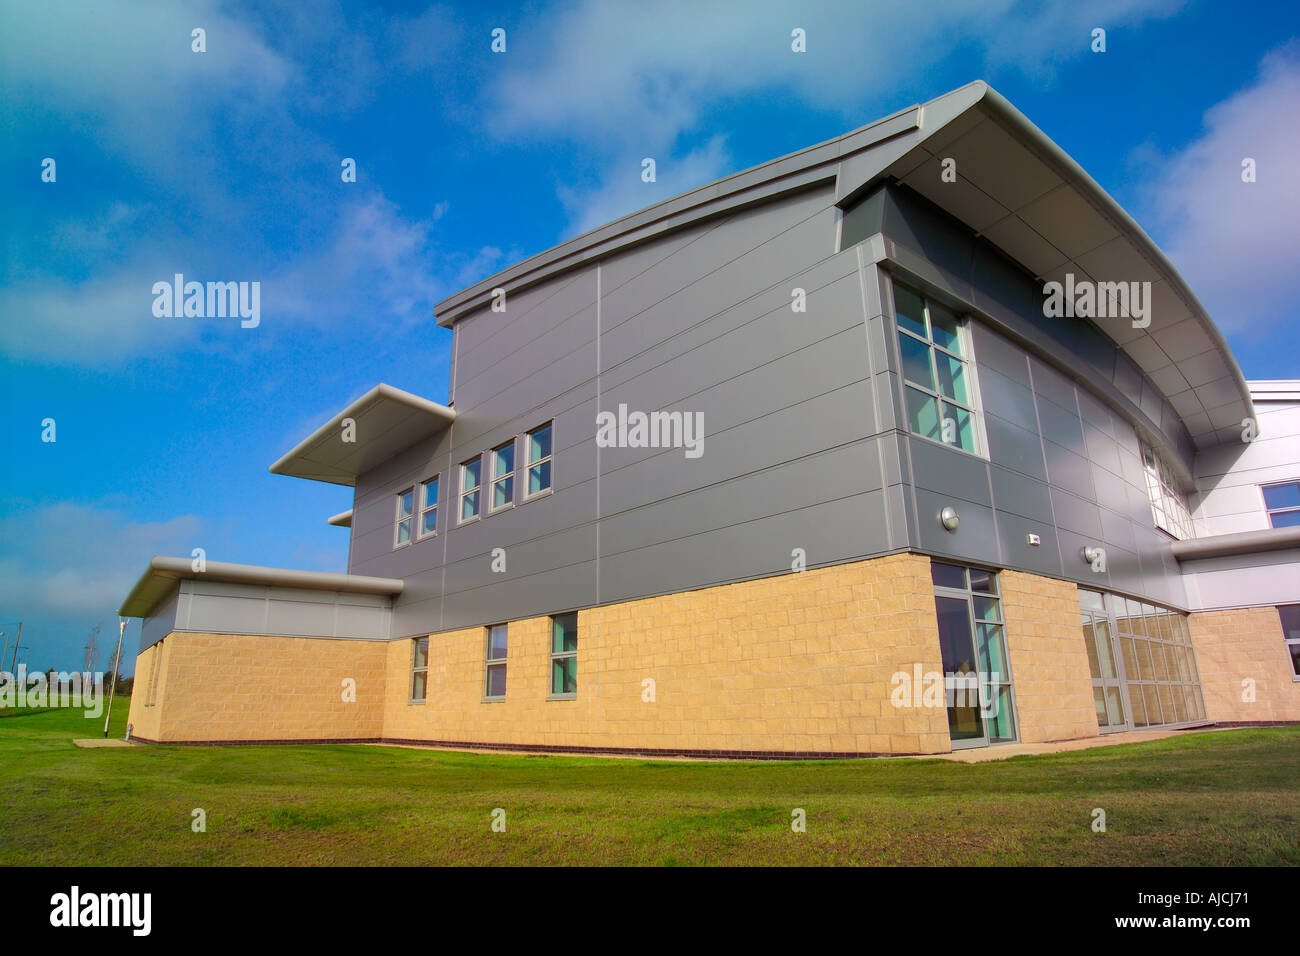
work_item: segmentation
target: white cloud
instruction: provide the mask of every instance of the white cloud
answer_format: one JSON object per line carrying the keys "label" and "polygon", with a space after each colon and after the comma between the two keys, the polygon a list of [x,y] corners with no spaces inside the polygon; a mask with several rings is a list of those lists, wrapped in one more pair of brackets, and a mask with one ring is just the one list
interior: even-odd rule
{"label": "white cloud", "polygon": [[[1090,54],[1091,28],[1104,22],[1116,43],[1123,29],[1178,9],[1182,0],[1103,0],[1086,8],[1070,0],[1028,4],[1013,0],[945,0],[924,4],[873,3],[844,0],[815,5],[727,0],[706,4],[685,0],[622,5],[583,0],[562,14],[550,11],[516,30],[499,78],[487,94],[490,129],[503,138],[568,138],[599,154],[609,177],[586,195],[570,186],[561,193],[576,232],[604,222],[606,210],[631,211],[621,197],[635,191],[623,181],[626,156],[654,156],[695,171],[700,179],[678,179],[681,190],[703,184],[726,170],[716,146],[683,155],[682,137],[696,132],[710,110],[738,96],[760,94],[844,114],[846,129],[908,104],[897,100],[899,89],[925,87],[926,72],[957,52],[973,52],[990,69],[1010,68],[1038,78],[1050,78],[1057,64]],[[806,30],[807,53],[791,52],[791,30]]]}
{"label": "white cloud", "polygon": [[584,192],[567,187],[560,187],[559,195],[569,215],[571,234],[578,234],[600,226],[629,213],[720,178],[731,170],[732,162],[722,136],[715,136],[703,146],[679,158],[671,155],[652,156],[656,162],[656,182],[649,183],[642,181],[642,155],[628,154],[613,162],[602,184],[592,192]]}
{"label": "white cloud", "polygon": [[0,518],[0,541],[5,541],[6,553],[0,555],[0,605],[6,618],[30,620],[37,618],[65,619],[86,616],[112,621],[116,610],[153,555],[188,555],[202,523],[194,516],[177,517],[165,522],[137,523],[118,510],[69,502],[56,502],[20,510]]}
{"label": "white cloud", "polygon": [[[1300,179],[1295,174],[1296,157],[1300,155],[1300,127],[1293,121],[1300,98],[1300,43],[1293,42],[1263,59],[1256,82],[1205,112],[1201,137],[1163,160],[1147,159],[1150,215],[1165,250],[1220,327],[1254,340],[1294,324],[1296,303],[1300,298],[1300,276],[1296,269],[1296,252],[1300,247]],[[1256,160],[1257,182],[1242,182],[1242,162],[1246,157]]]}

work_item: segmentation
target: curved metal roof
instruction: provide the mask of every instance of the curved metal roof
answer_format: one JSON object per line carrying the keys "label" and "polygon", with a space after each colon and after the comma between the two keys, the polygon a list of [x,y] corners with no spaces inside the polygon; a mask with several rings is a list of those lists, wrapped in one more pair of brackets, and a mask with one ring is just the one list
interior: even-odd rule
{"label": "curved metal roof", "polygon": [[[697,221],[833,179],[841,206],[883,177],[897,177],[955,216],[1044,282],[1066,275],[1102,281],[1149,281],[1153,284],[1151,324],[1139,330],[1123,319],[1100,326],[1165,395],[1199,448],[1239,440],[1242,419],[1255,417],[1249,389],[1223,337],[1183,277],[1139,225],[1074,160],[985,82],[976,81],[928,102],[911,107],[839,137],[724,178],[609,223],[519,263],[440,302],[436,308],[439,324],[447,326],[487,305],[494,287],[518,290]],[[957,159],[958,183],[941,183],[934,167],[948,156]]]}

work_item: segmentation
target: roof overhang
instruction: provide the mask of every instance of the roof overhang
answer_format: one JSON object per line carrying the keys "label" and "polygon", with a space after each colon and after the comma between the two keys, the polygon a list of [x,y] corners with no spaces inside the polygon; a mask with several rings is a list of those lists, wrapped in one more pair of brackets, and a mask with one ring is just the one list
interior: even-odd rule
{"label": "roof overhang", "polygon": [[[927,102],[908,108],[845,135],[733,175],[626,216],[523,261],[440,302],[435,309],[440,324],[447,327],[487,305],[495,288],[518,290],[685,225],[787,192],[834,179],[838,204],[847,205],[881,179],[898,179],[945,209],[1042,281],[1063,281],[1068,272],[1078,280],[1151,283],[1149,326],[1134,329],[1131,318],[1093,320],[1143,371],[1184,422],[1195,445],[1202,448],[1240,439],[1242,419],[1255,417],[1250,392],[1225,340],[1185,281],[1148,235],[1075,161],[990,86],[977,81]],[[956,159],[957,181],[943,181],[940,165],[947,158]]]}
{"label": "roof overhang", "polygon": [[194,568],[194,560],[187,558],[155,556],[128,595],[117,612],[124,617],[147,617],[161,601],[168,597],[181,580],[192,579],[320,590],[396,596],[402,592],[405,583],[399,579],[275,568],[223,562],[206,562],[201,571]]}
{"label": "roof overhang", "polygon": [[327,523],[333,526],[351,528],[354,511],[352,508],[331,516],[327,519]]}
{"label": "roof overhang", "polygon": [[[447,429],[457,416],[453,409],[382,383],[346,407],[270,466],[272,473],[349,486],[354,486],[359,475],[417,443]],[[344,429],[344,421],[352,419],[351,427]]]}

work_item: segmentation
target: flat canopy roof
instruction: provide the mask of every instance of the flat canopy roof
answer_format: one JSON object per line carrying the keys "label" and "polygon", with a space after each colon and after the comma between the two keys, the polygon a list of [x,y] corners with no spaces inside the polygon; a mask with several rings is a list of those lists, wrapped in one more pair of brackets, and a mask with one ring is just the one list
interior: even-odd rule
{"label": "flat canopy roof", "polygon": [[[497,286],[515,291],[669,232],[817,183],[834,181],[837,205],[846,206],[877,182],[893,178],[919,191],[1043,281],[1061,281],[1067,272],[1082,281],[1151,281],[1150,326],[1136,329],[1129,320],[1108,320],[1097,325],[1138,365],[1171,404],[1199,448],[1240,440],[1241,421],[1255,413],[1243,375],[1221,334],[1184,279],[1140,226],[1066,153],[985,82],[976,81],[927,102],[910,107],[847,134],[746,170],[643,209],[540,253],[441,301],[434,311],[445,328],[485,307]],[[955,159],[958,178],[952,183],[939,176],[944,159]]]}
{"label": "flat canopy roof", "polygon": [[202,571],[196,571],[190,558],[155,556],[119,608],[119,616],[144,618],[185,579],[195,579],[357,593],[397,595],[403,591],[404,583],[399,579],[275,568],[223,562],[207,561]]}
{"label": "flat canopy roof", "polygon": [[[418,442],[445,430],[456,417],[455,410],[382,383],[340,411],[271,466],[272,473],[354,487],[358,475]],[[345,431],[342,423],[351,418],[353,425]]]}

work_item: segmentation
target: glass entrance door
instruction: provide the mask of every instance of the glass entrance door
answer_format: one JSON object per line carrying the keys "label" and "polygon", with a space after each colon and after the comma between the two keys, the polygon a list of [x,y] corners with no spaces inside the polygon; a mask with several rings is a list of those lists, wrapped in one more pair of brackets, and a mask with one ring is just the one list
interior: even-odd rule
{"label": "glass entrance door", "polygon": [[1006,645],[996,573],[988,570],[932,561],[932,573],[951,742],[954,750],[1017,740],[1013,685]]}

